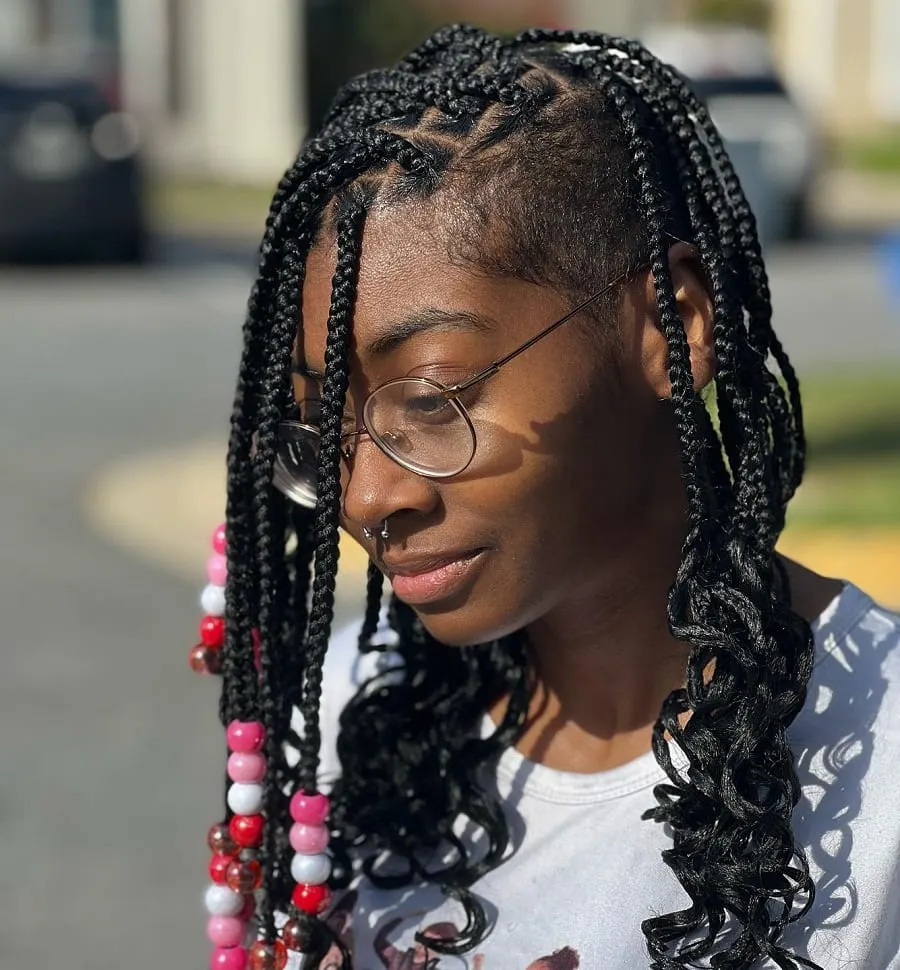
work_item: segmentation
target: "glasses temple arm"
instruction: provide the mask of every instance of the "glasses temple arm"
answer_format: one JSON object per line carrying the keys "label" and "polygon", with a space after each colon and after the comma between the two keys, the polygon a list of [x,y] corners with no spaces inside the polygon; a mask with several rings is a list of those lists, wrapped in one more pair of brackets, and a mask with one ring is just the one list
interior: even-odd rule
{"label": "glasses temple arm", "polygon": [[496,373],[501,367],[521,354],[600,298],[629,275],[625,273],[615,279],[580,304],[539,332],[525,343],[506,355],[494,361],[475,375],[446,389],[447,395],[452,398]]}

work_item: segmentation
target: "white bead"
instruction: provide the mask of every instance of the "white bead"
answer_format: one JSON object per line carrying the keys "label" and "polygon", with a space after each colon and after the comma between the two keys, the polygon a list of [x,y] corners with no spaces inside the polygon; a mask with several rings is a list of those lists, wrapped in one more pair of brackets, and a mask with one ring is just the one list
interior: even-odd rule
{"label": "white bead", "polygon": [[224,616],[225,610],[225,587],[208,584],[203,590],[200,597],[200,604],[203,611],[212,616]]}
{"label": "white bead", "polygon": [[331,872],[331,860],[329,856],[324,854],[298,854],[293,855],[291,866],[291,873],[295,882],[314,885],[325,884]]}
{"label": "white bead", "polygon": [[213,883],[207,889],[205,895],[205,906],[210,915],[219,916],[236,916],[241,912],[245,904],[243,895],[226,886]]}
{"label": "white bead", "polygon": [[236,815],[255,815],[261,812],[263,804],[263,786],[253,783],[234,783],[228,788],[227,799],[228,806]]}

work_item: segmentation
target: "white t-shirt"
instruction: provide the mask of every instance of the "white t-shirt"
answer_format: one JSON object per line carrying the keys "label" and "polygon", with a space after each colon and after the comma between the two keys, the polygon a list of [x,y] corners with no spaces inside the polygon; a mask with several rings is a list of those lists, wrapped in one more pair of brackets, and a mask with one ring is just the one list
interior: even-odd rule
{"label": "white t-shirt", "polygon": [[[558,771],[530,762],[513,749],[500,759],[496,781],[506,806],[515,848],[509,858],[474,886],[494,927],[485,941],[465,956],[426,955],[412,937],[417,930],[454,934],[464,923],[461,907],[432,886],[414,886],[396,891],[375,890],[363,877],[337,899],[330,919],[347,921],[343,936],[354,955],[354,970],[637,970],[650,964],[640,926],[642,919],[685,907],[689,900],[660,854],[671,842],[661,825],[640,818],[655,803],[651,789],[665,778],[651,752],[613,770],[587,775]],[[900,970],[900,616],[881,609],[857,587],[849,584],[814,624],[817,658],[806,705],[789,731],[804,792],[793,819],[798,842],[805,846],[817,891],[814,907],[801,924],[790,925],[781,942],[795,954],[811,958],[827,970]],[[323,710],[323,783],[336,772],[335,735],[339,711],[370,672],[375,656],[358,657],[355,628],[336,635],[326,665]]]}

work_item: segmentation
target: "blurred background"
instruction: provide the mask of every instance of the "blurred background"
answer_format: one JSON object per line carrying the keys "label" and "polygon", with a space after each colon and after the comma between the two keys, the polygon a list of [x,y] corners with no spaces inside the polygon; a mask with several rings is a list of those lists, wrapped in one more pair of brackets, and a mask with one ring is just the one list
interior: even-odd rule
{"label": "blurred background", "polygon": [[[391,61],[439,24],[463,18],[508,32],[530,25],[588,28],[640,37],[689,76],[726,136],[760,220],[770,268],[778,331],[801,372],[811,446],[809,476],[795,502],[783,547],[816,568],[854,579],[887,603],[900,607],[900,51],[900,5],[891,0],[126,0],[0,0],[0,423],[3,484],[0,607],[5,621],[0,699],[0,856],[0,967],[99,970],[205,966],[206,827],[219,817],[223,760],[214,681],[193,677],[185,659],[194,642],[209,534],[223,513],[225,433],[254,253],[273,187],[339,83],[360,70]],[[339,600],[342,620],[358,612],[364,562],[348,549]]]}

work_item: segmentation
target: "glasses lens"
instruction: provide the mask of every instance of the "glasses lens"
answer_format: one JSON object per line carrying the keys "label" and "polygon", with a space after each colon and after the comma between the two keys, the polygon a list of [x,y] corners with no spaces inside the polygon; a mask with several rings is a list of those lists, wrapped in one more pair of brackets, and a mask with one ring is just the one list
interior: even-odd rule
{"label": "glasses lens", "polygon": [[447,477],[460,473],[470,462],[475,452],[475,438],[470,422],[459,404],[448,396],[440,385],[418,377],[391,381],[375,391],[366,402],[365,423],[372,437],[382,449],[402,465],[415,472],[434,477]]}
{"label": "glasses lens", "polygon": [[317,463],[320,438],[316,428],[293,421],[285,421],[278,426],[278,442],[274,466],[273,483],[283,494],[296,503],[307,508],[314,508],[316,504]]}

